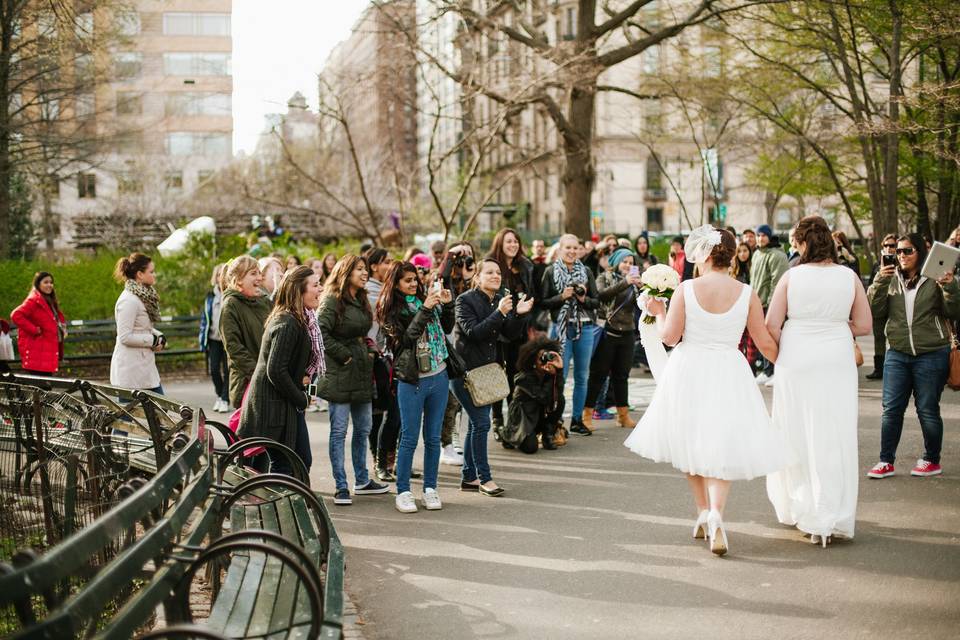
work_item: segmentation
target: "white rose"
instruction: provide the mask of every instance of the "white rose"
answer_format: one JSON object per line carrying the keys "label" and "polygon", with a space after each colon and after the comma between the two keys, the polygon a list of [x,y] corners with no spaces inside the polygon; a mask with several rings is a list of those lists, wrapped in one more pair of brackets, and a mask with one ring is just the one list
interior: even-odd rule
{"label": "white rose", "polygon": [[654,265],[642,273],[641,280],[642,284],[653,290],[659,291],[663,291],[675,289],[680,283],[679,276],[673,268],[667,265]]}

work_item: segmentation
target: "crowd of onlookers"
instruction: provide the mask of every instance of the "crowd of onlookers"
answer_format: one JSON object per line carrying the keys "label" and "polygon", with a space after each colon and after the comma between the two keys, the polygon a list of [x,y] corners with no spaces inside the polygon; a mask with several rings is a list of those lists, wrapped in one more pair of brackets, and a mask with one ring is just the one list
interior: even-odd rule
{"label": "crowd of onlookers", "polygon": [[[529,453],[565,446],[571,433],[589,437],[602,419],[632,429],[627,381],[633,367],[646,365],[637,332],[642,271],[659,262],[645,233],[633,240],[609,235],[594,243],[565,234],[550,246],[539,238],[526,248],[519,232],[502,228],[484,255],[468,242],[434,243],[425,251],[412,247],[399,260],[382,247],[364,247],[362,253],[306,259],[275,254],[258,260],[245,254],[215,267],[201,313],[200,346],[206,355],[216,396],[213,410],[230,414],[229,423],[242,436],[264,436],[278,443],[253,462],[262,469],[291,473],[283,447],[297,454],[309,470],[313,460],[304,413],[327,410],[330,418],[329,462],[336,485],[334,503],[347,506],[355,495],[388,493],[390,483],[396,483],[396,508],[404,513],[418,511],[410,480],[423,477],[421,503],[428,511],[443,506],[436,487],[440,463],[461,466],[461,490],[497,497],[506,491],[494,479],[487,452],[489,431],[503,447]],[[948,286],[919,275],[930,243],[917,234],[883,237],[880,258],[869,273],[869,298],[874,316],[875,357],[868,379],[883,379],[882,452],[871,477],[891,476],[907,400],[914,394],[925,442],[924,462],[938,470],[942,425],[938,403],[946,378],[946,363],[960,310],[955,281]],[[117,336],[110,368],[111,385],[164,393],[154,356],[167,347],[166,338],[158,328],[160,303],[153,260],[140,252],[119,259],[114,275],[124,285],[115,307]],[[59,306],[52,273],[40,272],[24,302],[12,312],[24,372],[41,375],[57,373],[67,335],[66,317]],[[785,248],[768,224],[740,232],[730,275],[755,289],[765,310],[780,278],[799,259],[792,232]],[[775,372],[745,333],[740,345],[760,384],[774,385]],[[683,281],[697,276],[695,265],[684,256],[684,238],[673,238],[666,259]],[[833,233],[840,262],[860,274],[860,261],[843,231]],[[573,370],[571,418],[566,423],[564,387]],[[345,468],[345,448],[351,423],[352,493]],[[413,469],[414,453],[422,439],[424,451],[422,475]],[[960,246],[960,228],[947,241]],[[462,413],[468,427],[459,433]]]}

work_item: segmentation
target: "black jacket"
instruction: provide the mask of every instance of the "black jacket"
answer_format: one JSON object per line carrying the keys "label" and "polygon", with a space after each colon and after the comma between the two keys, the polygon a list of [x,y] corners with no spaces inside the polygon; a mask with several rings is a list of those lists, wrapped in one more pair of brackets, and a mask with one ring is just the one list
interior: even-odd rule
{"label": "black jacket", "polygon": [[[551,264],[545,270],[542,281],[542,299],[540,303],[541,307],[550,311],[551,319],[556,321],[560,310],[566,301],[562,299],[561,292],[556,289],[553,276],[555,265]],[[590,321],[595,323],[597,319],[597,310],[600,306],[599,296],[593,271],[587,267],[587,279],[585,300],[580,306],[589,315]]]}
{"label": "black jacket", "polygon": [[[386,336],[386,343],[394,358],[394,374],[396,378],[410,384],[417,384],[420,376],[419,367],[416,358],[416,346],[419,339],[426,329],[433,316],[433,310],[422,307],[416,313],[404,312],[398,313],[395,319],[383,325],[383,331]],[[448,333],[453,330],[455,322],[455,312],[454,303],[452,302],[441,306],[440,322],[444,333]],[[448,352],[452,352],[452,348],[448,343]]]}
{"label": "black jacket", "polygon": [[249,394],[243,407],[237,434],[242,438],[261,436],[268,437],[294,449],[298,425],[297,411],[307,408],[308,398],[302,383],[311,353],[311,347],[308,332],[290,314],[281,314],[269,323],[264,333],[259,358],[251,380]]}
{"label": "black jacket", "polygon": [[511,444],[518,445],[527,437],[546,428],[552,435],[552,429],[562,418],[565,403],[561,374],[539,376],[535,371],[522,371],[515,376],[515,387],[509,402],[507,424],[502,433],[505,440]]}
{"label": "black jacket", "polygon": [[610,272],[606,272],[598,279],[599,297],[605,311],[607,330],[620,335],[631,333],[636,330],[635,312],[636,308],[636,288],[628,283],[624,277],[617,278]]}
{"label": "black jacket", "polygon": [[511,311],[505,318],[497,308],[501,297],[498,293],[492,300],[479,289],[472,289],[462,294],[456,299],[455,308],[454,347],[460,356],[467,371],[495,362],[502,362],[502,357],[498,348],[498,339],[502,334],[509,339],[513,339],[521,335],[526,325],[525,318]]}

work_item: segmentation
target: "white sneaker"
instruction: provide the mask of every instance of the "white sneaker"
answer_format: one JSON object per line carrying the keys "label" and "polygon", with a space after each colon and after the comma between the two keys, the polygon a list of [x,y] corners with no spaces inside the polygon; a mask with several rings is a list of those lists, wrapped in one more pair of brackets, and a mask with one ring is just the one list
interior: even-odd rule
{"label": "white sneaker", "polygon": [[463,456],[457,453],[453,445],[451,444],[443,447],[440,458],[440,463],[455,466],[462,466],[464,461]]}
{"label": "white sneaker", "polygon": [[[408,490],[397,495],[395,501],[396,509],[402,513],[416,513],[418,510],[413,494]],[[437,498],[438,504],[439,502],[439,498]]]}
{"label": "white sneaker", "polygon": [[218,398],[216,402],[214,403],[213,407],[213,411],[219,413],[227,412],[228,408],[226,402]]}
{"label": "white sneaker", "polygon": [[774,378],[775,377],[771,376],[764,382],[764,387],[773,387],[774,385]]}
{"label": "white sneaker", "polygon": [[432,488],[428,488],[424,490],[422,499],[426,510],[438,510],[442,509],[442,503],[436,490]]}
{"label": "white sneaker", "polygon": [[756,376],[755,380],[757,384],[764,384],[771,378],[766,374],[762,372]]}
{"label": "white sneaker", "polygon": [[305,410],[307,412],[317,412],[319,411],[319,407],[315,400],[310,402]]}

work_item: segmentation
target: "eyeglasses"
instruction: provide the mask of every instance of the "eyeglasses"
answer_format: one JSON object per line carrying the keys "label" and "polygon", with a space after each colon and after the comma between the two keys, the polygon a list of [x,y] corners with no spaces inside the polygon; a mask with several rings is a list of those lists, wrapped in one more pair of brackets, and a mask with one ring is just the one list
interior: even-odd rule
{"label": "eyeglasses", "polygon": [[895,250],[897,246],[896,244],[885,244],[884,243],[883,248],[887,249],[891,249]]}
{"label": "eyeglasses", "polygon": [[909,256],[914,254],[916,250],[913,248],[907,247],[909,248],[896,248],[896,255],[905,255]]}

